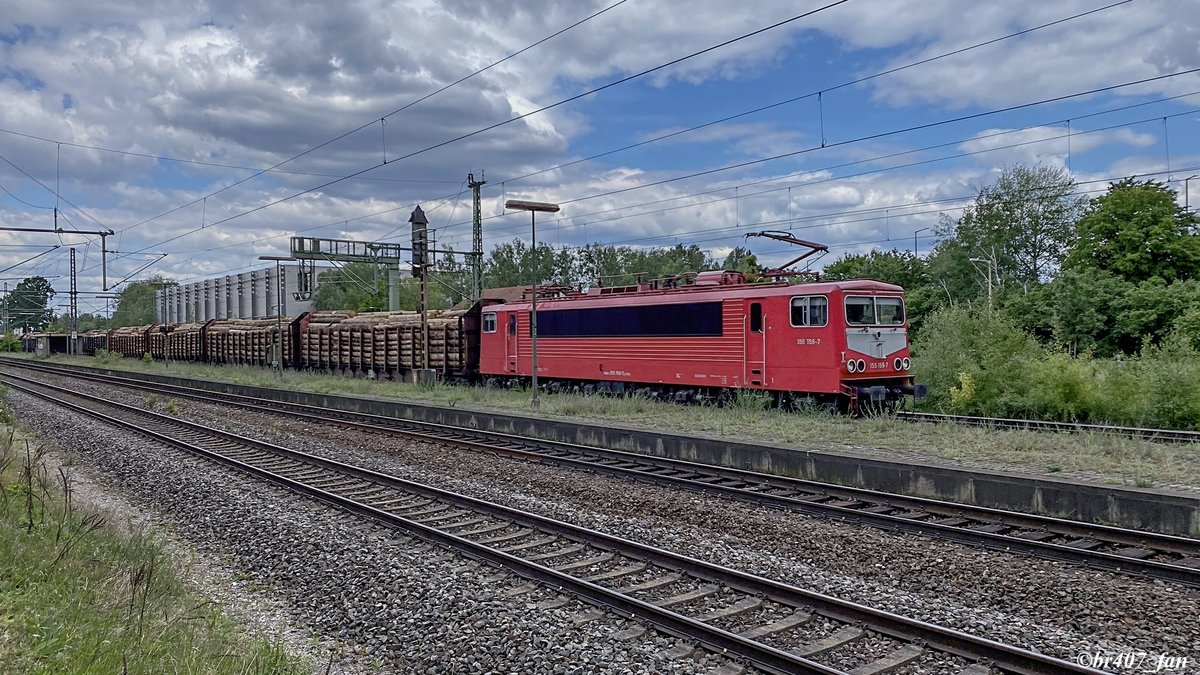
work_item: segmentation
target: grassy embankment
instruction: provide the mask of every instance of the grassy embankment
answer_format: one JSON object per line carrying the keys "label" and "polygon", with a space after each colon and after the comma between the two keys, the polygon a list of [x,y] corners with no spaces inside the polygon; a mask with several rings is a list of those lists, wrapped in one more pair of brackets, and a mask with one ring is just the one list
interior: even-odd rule
{"label": "grassy embankment", "polygon": [[157,541],[145,535],[119,533],[100,516],[80,509],[73,504],[69,470],[49,470],[41,450],[32,442],[15,440],[6,429],[0,443],[0,673],[300,673],[310,670],[286,655],[278,645],[246,635],[210,603],[187,589],[172,568],[172,560]]}
{"label": "grassy embankment", "polygon": [[[540,415],[623,425],[687,434],[692,433],[736,437],[829,452],[848,451],[916,461],[943,461],[971,467],[992,468],[1056,476],[1075,476],[1106,483],[1144,487],[1178,485],[1200,488],[1200,447],[1167,445],[1100,434],[1058,434],[959,427],[951,425],[923,426],[883,418],[858,420],[817,414],[797,414],[763,409],[755,402],[723,408],[684,406],[632,398],[544,394]],[[180,363],[146,362],[112,356],[106,359],[55,357],[56,362],[225,381],[254,386],[277,387],[314,392],[367,396],[522,413],[528,412],[528,392],[439,385],[429,390],[407,383],[338,377],[306,372],[285,372],[282,382],[273,371],[260,368]]]}

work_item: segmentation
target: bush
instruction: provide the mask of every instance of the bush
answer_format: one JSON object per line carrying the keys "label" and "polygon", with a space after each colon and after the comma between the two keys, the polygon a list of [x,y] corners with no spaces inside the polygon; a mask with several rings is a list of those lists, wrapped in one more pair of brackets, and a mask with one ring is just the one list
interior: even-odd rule
{"label": "bush", "polygon": [[23,347],[21,340],[14,334],[8,333],[3,336],[0,340],[0,352],[18,352],[22,351]]}
{"label": "bush", "polygon": [[1089,352],[1076,356],[1043,347],[1002,312],[959,308],[944,310],[930,317],[913,342],[915,376],[930,387],[926,407],[955,413],[1200,430],[1200,359],[1200,348],[1187,320],[1159,345],[1147,343],[1137,356],[1096,360]]}
{"label": "bush", "polygon": [[966,308],[946,308],[928,317],[913,342],[914,370],[917,380],[929,386],[928,405],[956,413],[994,415],[1011,414],[1012,410],[1027,406],[1033,379],[1029,365],[1045,357],[1045,350],[1030,336],[1025,333],[1003,312]]}
{"label": "bush", "polygon": [[1144,382],[1144,402],[1138,423],[1153,427],[1200,429],[1200,389],[1196,386],[1200,378],[1200,352],[1192,345],[1192,339],[1181,332],[1176,332],[1167,338],[1162,345],[1147,347],[1136,361],[1136,368]]}

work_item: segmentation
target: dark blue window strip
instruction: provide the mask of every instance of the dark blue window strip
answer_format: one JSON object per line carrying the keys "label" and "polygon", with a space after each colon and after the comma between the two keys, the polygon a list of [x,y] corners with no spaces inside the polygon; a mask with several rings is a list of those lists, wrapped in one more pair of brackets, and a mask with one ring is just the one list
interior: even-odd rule
{"label": "dark blue window strip", "polygon": [[538,312],[538,334],[543,337],[697,337],[722,335],[722,302],[577,309],[562,309]]}

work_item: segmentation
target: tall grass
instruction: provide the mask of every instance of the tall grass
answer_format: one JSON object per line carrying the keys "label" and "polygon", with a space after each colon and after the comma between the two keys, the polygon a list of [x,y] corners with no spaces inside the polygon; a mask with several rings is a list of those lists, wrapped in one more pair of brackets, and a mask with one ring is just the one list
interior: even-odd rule
{"label": "tall grass", "polygon": [[14,443],[11,433],[0,442],[0,673],[180,673],[298,673],[306,671],[279,647],[263,640],[246,637],[209,602],[188,591],[173,570],[171,560],[158,543],[144,534],[119,535],[97,514],[79,510],[73,502],[73,490],[68,472],[48,470],[41,449],[29,442]]}

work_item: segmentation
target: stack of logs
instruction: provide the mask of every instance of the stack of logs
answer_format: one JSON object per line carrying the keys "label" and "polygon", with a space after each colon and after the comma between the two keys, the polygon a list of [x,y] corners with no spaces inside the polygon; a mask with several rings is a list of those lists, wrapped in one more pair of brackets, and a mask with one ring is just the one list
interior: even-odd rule
{"label": "stack of logs", "polygon": [[201,352],[203,323],[186,323],[173,326],[171,330],[164,334],[165,346],[164,350],[165,358],[172,360],[195,360]]}
{"label": "stack of logs", "polygon": [[[206,352],[210,361],[218,363],[225,363],[255,365],[269,365],[273,362],[277,341],[277,329],[280,322],[274,318],[266,319],[236,319],[215,321],[209,326],[206,336]],[[282,348],[284,363],[288,363],[291,356],[291,340],[287,337],[291,319],[284,317],[282,321],[284,328],[284,338],[282,342]]]}
{"label": "stack of logs", "polygon": [[[355,314],[344,312],[318,312],[312,316],[302,337],[302,352],[309,367],[337,369],[393,375],[425,367],[420,313],[404,311]],[[460,310],[436,310],[429,313],[429,368],[449,373],[461,370],[465,362],[466,343],[462,325],[465,312]]]}
{"label": "stack of logs", "polygon": [[149,327],[145,326],[123,327],[112,329],[109,340],[109,350],[127,357],[140,358],[148,351],[145,336]]}

